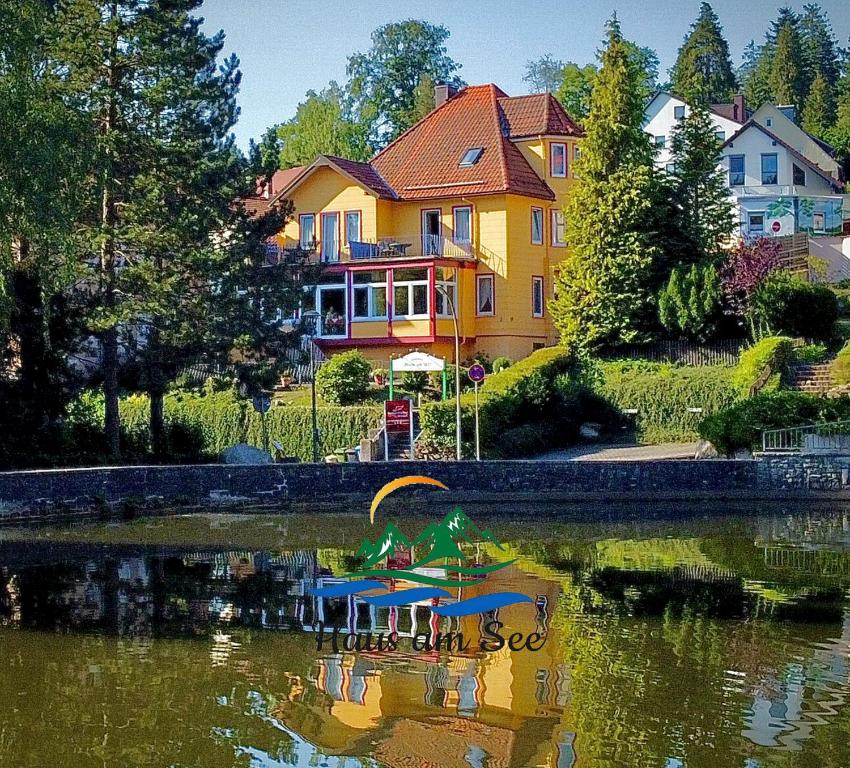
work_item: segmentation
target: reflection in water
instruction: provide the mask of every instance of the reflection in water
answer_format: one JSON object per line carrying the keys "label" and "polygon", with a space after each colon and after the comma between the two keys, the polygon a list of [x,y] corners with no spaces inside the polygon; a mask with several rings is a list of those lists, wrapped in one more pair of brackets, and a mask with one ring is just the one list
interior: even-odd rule
{"label": "reflection in water", "polygon": [[[845,592],[850,581],[850,527],[844,514],[833,512],[641,525],[545,525],[547,536],[505,537],[506,553],[482,542],[475,546],[476,560],[517,559],[481,586],[456,588],[445,603],[500,591],[528,593],[535,603],[506,606],[482,616],[438,617],[432,599],[401,607],[370,604],[360,596],[316,597],[312,589],[337,583],[350,568],[349,549],[187,550],[49,544],[3,545],[0,550],[0,755],[3,766],[197,765],[202,766],[444,766],[448,767],[555,766],[850,766],[850,666],[850,618]],[[345,633],[399,633],[397,650],[350,652],[320,640],[319,623]],[[539,633],[546,640],[540,651],[478,648],[488,622],[500,621],[503,635]],[[412,641],[419,634],[434,642],[450,632],[467,643],[417,651]]]}

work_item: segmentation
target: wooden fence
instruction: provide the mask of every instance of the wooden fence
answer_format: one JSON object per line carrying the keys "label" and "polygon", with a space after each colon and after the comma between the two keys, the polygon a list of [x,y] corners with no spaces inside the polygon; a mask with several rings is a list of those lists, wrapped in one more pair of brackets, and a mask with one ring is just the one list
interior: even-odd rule
{"label": "wooden fence", "polygon": [[660,341],[649,344],[624,345],[610,350],[603,356],[607,359],[641,359],[657,362],[677,363],[692,366],[723,365],[737,365],[740,351],[746,342],[742,339],[729,339],[702,345],[686,341]]}

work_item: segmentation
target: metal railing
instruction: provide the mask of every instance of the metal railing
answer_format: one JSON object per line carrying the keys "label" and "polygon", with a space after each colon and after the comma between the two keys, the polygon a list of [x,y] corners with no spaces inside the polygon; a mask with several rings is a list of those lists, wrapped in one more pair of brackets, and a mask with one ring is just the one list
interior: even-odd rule
{"label": "metal railing", "polygon": [[473,255],[473,244],[469,241],[441,235],[417,235],[399,235],[371,240],[352,241],[346,245],[352,260],[359,260],[406,257],[418,258],[436,256],[454,258],[467,258]]}
{"label": "metal railing", "polygon": [[815,435],[822,437],[829,437],[839,435],[850,435],[850,421],[845,421],[826,422],[779,429],[763,430],[762,435],[762,450],[766,453],[796,453],[801,451],[804,447],[806,436]]}

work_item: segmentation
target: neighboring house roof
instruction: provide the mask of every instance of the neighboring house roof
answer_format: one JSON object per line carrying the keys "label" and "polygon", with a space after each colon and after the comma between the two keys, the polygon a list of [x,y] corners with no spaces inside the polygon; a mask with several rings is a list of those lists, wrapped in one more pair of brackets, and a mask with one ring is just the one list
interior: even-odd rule
{"label": "neighboring house roof", "polygon": [[743,126],[724,142],[723,147],[729,146],[741,135],[752,128],[758,129],[772,140],[787,150],[794,157],[806,165],[825,181],[831,185],[833,189],[839,192],[843,192],[843,184],[838,180],[822,169],[815,163],[802,154],[764,126],[750,118]]}
{"label": "neighboring house roof", "polygon": [[[555,196],[547,184],[537,175],[516,145],[510,140],[512,129],[503,105],[509,102],[508,112],[526,129],[531,126],[548,130],[560,124],[573,132],[578,127],[567,118],[568,126],[561,115],[552,117],[542,99],[535,103],[513,105],[505,93],[493,84],[466,87],[449,99],[377,154],[371,164],[392,187],[401,200],[417,200],[500,193],[510,193],[552,200]],[[461,158],[472,148],[483,149],[478,160],[467,167],[460,167]]]}
{"label": "neighboring house roof", "polygon": [[542,93],[523,96],[498,98],[498,104],[506,119],[509,138],[514,139],[545,135],[583,136],[583,132],[579,125],[573,121],[560,103],[549,93]]}
{"label": "neighboring house roof", "polygon": [[309,177],[318,169],[322,167],[330,167],[379,198],[386,199],[397,199],[397,195],[371,164],[353,161],[330,155],[319,155],[311,165],[301,168],[299,172],[292,177],[287,185],[280,189],[273,200],[283,197],[298,185]]}
{"label": "neighboring house roof", "polygon": [[[736,104],[733,102],[727,103],[710,104],[706,106],[708,110],[718,116],[736,123],[741,124],[745,122],[744,118],[735,116],[735,110]],[[644,113],[649,107],[659,96],[664,95],[677,100],[683,104],[688,105],[689,103],[682,97],[672,92],[663,90],[658,90],[648,99]],[[751,113],[744,107],[744,117],[748,118]]]}

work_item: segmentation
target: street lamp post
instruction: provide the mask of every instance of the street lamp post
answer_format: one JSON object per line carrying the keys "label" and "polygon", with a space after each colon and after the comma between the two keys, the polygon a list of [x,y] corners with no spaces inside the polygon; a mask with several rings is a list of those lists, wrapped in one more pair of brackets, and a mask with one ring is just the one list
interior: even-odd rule
{"label": "street lamp post", "polygon": [[312,450],[314,463],[319,463],[319,434],[317,414],[316,378],[315,354],[314,349],[315,339],[318,334],[319,313],[315,311],[306,311],[302,316],[305,336],[310,340],[311,398],[312,424]]}
{"label": "street lamp post", "polygon": [[447,301],[451,314],[453,322],[455,349],[455,354],[454,358],[455,366],[455,388],[456,410],[456,460],[460,461],[462,457],[461,434],[461,415],[460,392],[460,365],[459,356],[460,352],[458,322],[458,318],[454,302],[449,292],[444,285],[438,285],[437,288]]}

